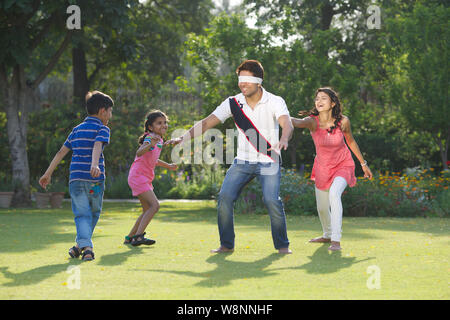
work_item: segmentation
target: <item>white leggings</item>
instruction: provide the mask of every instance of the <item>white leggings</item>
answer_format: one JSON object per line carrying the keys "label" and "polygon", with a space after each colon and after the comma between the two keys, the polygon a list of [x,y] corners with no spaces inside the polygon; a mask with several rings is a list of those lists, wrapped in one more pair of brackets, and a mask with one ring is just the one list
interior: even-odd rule
{"label": "white leggings", "polygon": [[331,241],[335,241],[339,242],[341,238],[343,209],[342,205],[341,196],[347,185],[346,180],[342,177],[337,176],[334,180],[329,190],[325,191],[315,188],[316,200],[319,217],[322,226],[324,238],[331,238]]}

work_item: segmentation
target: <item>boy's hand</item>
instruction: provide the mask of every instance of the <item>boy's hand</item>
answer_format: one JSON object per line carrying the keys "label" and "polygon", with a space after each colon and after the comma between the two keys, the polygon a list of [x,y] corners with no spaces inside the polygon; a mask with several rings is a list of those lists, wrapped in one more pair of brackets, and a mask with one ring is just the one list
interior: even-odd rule
{"label": "boy's hand", "polygon": [[100,168],[97,166],[91,166],[90,173],[93,178],[96,178],[100,176],[101,172]]}
{"label": "boy's hand", "polygon": [[171,165],[170,163],[168,169],[174,171],[178,169],[178,166],[176,164],[172,163]]}
{"label": "boy's hand", "polygon": [[44,189],[46,189],[47,185],[50,184],[51,180],[51,176],[49,175],[44,174],[39,180],[39,182],[40,186]]}

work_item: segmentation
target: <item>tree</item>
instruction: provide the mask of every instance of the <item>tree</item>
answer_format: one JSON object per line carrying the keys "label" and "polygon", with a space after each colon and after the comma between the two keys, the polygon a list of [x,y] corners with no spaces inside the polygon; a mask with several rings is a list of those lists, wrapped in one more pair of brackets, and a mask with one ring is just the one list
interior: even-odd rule
{"label": "tree", "polygon": [[412,13],[388,22],[391,33],[389,38],[391,45],[386,47],[387,57],[391,63],[391,71],[389,78],[391,84],[390,89],[393,102],[399,104],[403,115],[411,127],[419,131],[431,134],[434,142],[439,148],[443,169],[448,169],[447,161],[450,138],[450,110],[448,106],[449,96],[449,66],[450,10],[448,6],[431,3],[423,4],[417,2]]}
{"label": "tree", "polygon": [[34,0],[18,0],[14,1],[5,1],[0,4],[0,88],[2,103],[7,115],[7,132],[12,164],[12,177],[16,184],[15,196],[13,201],[14,205],[30,205],[30,181],[26,139],[27,135],[29,111],[33,102],[34,91],[56,65],[58,60],[69,45],[72,37],[72,32],[66,28],[66,8],[67,2],[63,1],[53,2]]}
{"label": "tree", "polygon": [[[85,102],[85,96],[102,72],[108,72],[108,69],[115,69],[117,65],[132,59],[136,51],[135,35],[128,31],[135,25],[130,20],[132,11],[136,10],[140,6],[137,0],[107,0],[96,1],[96,5],[93,7],[91,1],[82,0],[77,2],[83,15],[83,21],[81,30],[76,30],[72,39],[72,49],[71,53],[72,59],[73,85],[73,91],[74,101],[84,112]],[[134,28],[133,32],[138,32]]]}

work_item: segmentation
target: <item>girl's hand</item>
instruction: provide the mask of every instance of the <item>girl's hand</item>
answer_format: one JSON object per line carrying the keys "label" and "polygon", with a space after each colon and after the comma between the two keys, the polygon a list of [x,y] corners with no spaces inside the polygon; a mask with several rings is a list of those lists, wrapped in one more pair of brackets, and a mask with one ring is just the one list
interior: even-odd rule
{"label": "girl's hand", "polygon": [[171,165],[170,163],[168,169],[172,171],[174,171],[178,169],[178,166],[176,164],[172,163]]}
{"label": "girl's hand", "polygon": [[40,186],[44,189],[46,189],[47,185],[50,184],[51,180],[51,175],[48,175],[44,174],[39,180],[39,182]]}
{"label": "girl's hand", "polygon": [[369,180],[372,180],[373,176],[371,171],[369,167],[366,165],[361,167],[363,168],[362,169],[364,173],[364,177],[367,178],[369,178]]}
{"label": "girl's hand", "polygon": [[160,136],[155,134],[156,135],[150,135],[149,137],[151,138],[151,142],[149,143],[150,147],[154,147],[160,140],[161,138]]}

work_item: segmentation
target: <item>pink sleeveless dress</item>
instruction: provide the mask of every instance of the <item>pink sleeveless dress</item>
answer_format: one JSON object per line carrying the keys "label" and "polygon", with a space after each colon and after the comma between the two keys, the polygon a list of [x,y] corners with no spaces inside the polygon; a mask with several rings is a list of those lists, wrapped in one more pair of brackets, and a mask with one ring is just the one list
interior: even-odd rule
{"label": "pink sleeveless dress", "polygon": [[132,195],[136,196],[145,192],[149,190],[153,190],[152,182],[154,178],[154,169],[156,165],[160,155],[162,149],[163,141],[162,138],[153,149],[154,150],[149,150],[140,157],[136,156],[132,165],[130,169],[128,179],[128,183],[132,191]]}
{"label": "pink sleeveless dress", "polygon": [[351,153],[346,144],[343,133],[339,125],[331,134],[325,129],[319,128],[319,123],[318,116],[311,116],[316,120],[317,126],[316,130],[311,133],[316,149],[316,155],[311,175],[311,180],[315,181],[316,187],[321,190],[328,190],[330,187],[335,177],[339,176],[344,178],[349,186],[352,187],[356,185],[355,166]]}

